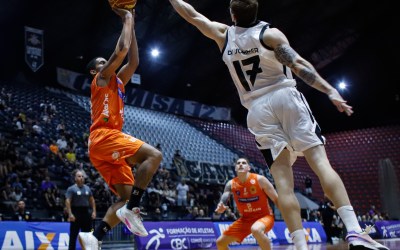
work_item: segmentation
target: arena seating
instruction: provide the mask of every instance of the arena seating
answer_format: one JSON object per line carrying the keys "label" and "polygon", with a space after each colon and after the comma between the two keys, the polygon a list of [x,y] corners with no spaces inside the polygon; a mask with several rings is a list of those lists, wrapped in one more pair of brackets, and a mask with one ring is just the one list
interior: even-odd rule
{"label": "arena seating", "polygon": [[[171,162],[175,150],[179,149],[186,159],[222,164],[231,164],[233,159],[239,155],[247,155],[255,165],[265,166],[265,162],[255,145],[253,137],[245,127],[230,123],[205,121],[153,111],[127,105],[125,112],[125,123],[124,131],[140,138],[153,145],[161,144],[164,157],[163,164],[168,167]],[[385,158],[389,158],[397,168],[397,175],[400,180],[400,172],[398,168],[400,161],[400,126],[395,126],[378,127],[333,133],[324,135],[327,140],[326,149],[332,165],[343,179],[353,204],[357,210],[366,211],[372,203],[380,210],[380,200],[378,174],[378,161]],[[46,138],[55,138],[55,125],[63,119],[67,130],[71,130],[76,136],[81,137],[83,133],[87,133],[90,125],[90,106],[88,97],[63,90],[43,87],[4,82],[0,85],[13,94],[12,108],[14,113],[24,110],[31,110],[40,109],[40,103],[47,102],[52,102],[56,104],[59,115],[49,124],[45,125]],[[299,158],[294,167],[295,187],[300,190],[304,190],[304,179],[306,175],[310,175],[313,181],[313,196],[318,202],[324,195],[317,178],[312,172],[303,158]],[[5,121],[1,123],[0,129],[3,134],[11,133],[13,125],[12,118],[2,112],[1,114]]]}

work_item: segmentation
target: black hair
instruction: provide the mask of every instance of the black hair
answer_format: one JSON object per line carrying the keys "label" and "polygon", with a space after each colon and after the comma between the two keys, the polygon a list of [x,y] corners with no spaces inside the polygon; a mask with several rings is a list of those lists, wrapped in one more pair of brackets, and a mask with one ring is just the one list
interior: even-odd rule
{"label": "black hair", "polygon": [[89,75],[93,75],[91,73],[91,70],[96,70],[96,61],[98,57],[96,57],[91,60],[89,62],[86,67],[86,71]]}
{"label": "black hair", "polygon": [[258,0],[232,0],[230,3],[230,8],[233,15],[235,16],[237,25],[245,27],[250,25],[254,23],[257,19],[258,9]]}

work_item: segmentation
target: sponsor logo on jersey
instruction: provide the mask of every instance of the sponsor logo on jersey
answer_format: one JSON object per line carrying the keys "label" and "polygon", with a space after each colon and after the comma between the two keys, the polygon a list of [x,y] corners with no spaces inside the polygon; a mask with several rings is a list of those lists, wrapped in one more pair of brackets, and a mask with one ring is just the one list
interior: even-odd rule
{"label": "sponsor logo on jersey", "polygon": [[253,197],[245,198],[238,198],[238,201],[244,203],[255,202],[259,200],[259,197],[257,196]]}

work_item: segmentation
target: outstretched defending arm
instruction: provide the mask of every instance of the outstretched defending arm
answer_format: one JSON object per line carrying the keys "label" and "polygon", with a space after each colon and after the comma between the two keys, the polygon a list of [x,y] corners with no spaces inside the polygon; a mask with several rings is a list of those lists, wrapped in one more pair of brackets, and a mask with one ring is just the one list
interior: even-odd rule
{"label": "outstretched defending arm", "polygon": [[231,191],[231,181],[228,181],[226,185],[225,186],[224,192],[221,197],[216,209],[215,212],[219,213],[223,213],[227,208],[227,203],[229,199]]}
{"label": "outstretched defending arm", "polygon": [[171,4],[177,13],[188,22],[200,30],[201,33],[216,42],[221,51],[223,47],[225,42],[225,33],[228,27],[227,25],[217,22],[211,21],[203,15],[196,11],[193,6],[187,3],[182,0],[169,0]]}
{"label": "outstretched defending arm", "polygon": [[340,112],[345,112],[349,117],[353,112],[352,107],[346,104],[346,102],[341,96],[336,89],[320,76],[316,70],[313,65],[303,58],[290,46],[288,41],[286,37],[282,32],[275,28],[267,30],[264,34],[263,39],[264,43],[274,49],[276,59],[282,64],[287,66],[300,78],[307,84],[312,87],[328,95],[330,99]]}

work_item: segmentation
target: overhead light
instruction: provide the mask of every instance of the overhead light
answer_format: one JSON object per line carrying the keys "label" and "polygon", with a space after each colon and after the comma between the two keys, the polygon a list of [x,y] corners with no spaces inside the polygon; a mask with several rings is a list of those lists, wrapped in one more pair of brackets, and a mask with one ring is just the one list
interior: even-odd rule
{"label": "overhead light", "polygon": [[340,82],[338,85],[341,90],[347,89],[346,88],[347,86],[345,82]]}
{"label": "overhead light", "polygon": [[158,57],[159,55],[159,50],[157,49],[152,49],[151,51],[151,55],[154,57]]}

